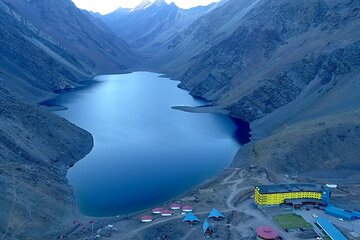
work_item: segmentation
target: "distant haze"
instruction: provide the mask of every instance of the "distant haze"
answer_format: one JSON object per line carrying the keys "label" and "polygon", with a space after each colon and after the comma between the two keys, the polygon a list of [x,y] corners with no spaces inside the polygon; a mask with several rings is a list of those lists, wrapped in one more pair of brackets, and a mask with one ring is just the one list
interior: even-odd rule
{"label": "distant haze", "polygon": [[[102,14],[106,14],[111,12],[115,10],[120,7],[127,8],[133,8],[143,1],[141,0],[72,0],[76,5],[79,8],[89,10],[89,11],[98,12]],[[203,5],[203,6],[207,5],[211,3],[221,1],[219,0],[164,0],[169,3],[174,2],[178,6],[182,8],[189,8],[198,6]]]}

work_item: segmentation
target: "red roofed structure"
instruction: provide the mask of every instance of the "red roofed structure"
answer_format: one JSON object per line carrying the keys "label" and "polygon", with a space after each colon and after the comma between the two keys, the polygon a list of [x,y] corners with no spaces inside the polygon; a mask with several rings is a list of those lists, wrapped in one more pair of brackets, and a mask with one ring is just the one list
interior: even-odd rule
{"label": "red roofed structure", "polygon": [[161,212],[161,216],[172,216],[173,212],[170,210],[164,210]]}
{"label": "red roofed structure", "polygon": [[145,216],[141,217],[141,222],[145,223],[152,222],[153,221],[153,217],[151,216]]}
{"label": "red roofed structure", "polygon": [[183,206],[182,209],[184,212],[192,212],[193,211],[193,207],[189,206]]}
{"label": "red roofed structure", "polygon": [[174,203],[170,205],[170,208],[173,210],[177,210],[181,209],[182,206],[180,204]]}
{"label": "red roofed structure", "polygon": [[258,239],[265,240],[272,240],[276,239],[279,235],[278,232],[270,227],[266,226],[261,226],[256,228],[256,232]]}
{"label": "red roofed structure", "polygon": [[154,208],[153,210],[152,208],[152,213],[155,214],[161,214],[164,209],[162,208]]}

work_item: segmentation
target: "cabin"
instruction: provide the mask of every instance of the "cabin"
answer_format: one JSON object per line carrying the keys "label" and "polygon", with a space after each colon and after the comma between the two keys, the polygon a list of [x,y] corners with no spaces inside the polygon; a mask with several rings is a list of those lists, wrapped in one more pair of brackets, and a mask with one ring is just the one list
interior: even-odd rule
{"label": "cabin", "polygon": [[173,212],[170,210],[164,210],[161,212],[161,216],[167,217],[172,216]]}
{"label": "cabin", "polygon": [[191,225],[198,223],[200,223],[200,221],[198,217],[191,212],[190,212],[184,217],[183,222],[189,223]]}
{"label": "cabin", "polygon": [[214,231],[214,230],[210,225],[207,219],[206,219],[203,225],[203,228],[202,228],[204,236],[209,237],[211,237],[213,235]]}
{"label": "cabin", "polygon": [[170,205],[170,209],[173,210],[180,210],[182,206],[180,204],[174,203]]}
{"label": "cabin", "polygon": [[155,214],[161,214],[164,209],[162,208],[154,208],[153,210],[152,208],[152,213]]}
{"label": "cabin", "polygon": [[144,223],[148,223],[153,221],[153,217],[151,216],[145,216],[141,217],[141,222]]}
{"label": "cabin", "polygon": [[216,209],[214,207],[208,216],[209,219],[215,219],[213,220],[217,221],[221,220],[225,218],[225,216]]}
{"label": "cabin", "polygon": [[184,212],[192,212],[193,211],[193,207],[191,206],[183,206],[182,209]]}

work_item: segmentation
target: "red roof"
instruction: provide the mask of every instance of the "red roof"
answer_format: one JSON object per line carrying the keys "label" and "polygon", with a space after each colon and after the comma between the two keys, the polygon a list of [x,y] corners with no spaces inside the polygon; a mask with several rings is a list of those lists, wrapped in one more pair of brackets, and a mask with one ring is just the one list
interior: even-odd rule
{"label": "red roof", "polygon": [[165,209],[161,208],[156,208],[152,209],[152,212],[161,212]]}
{"label": "red roof", "polygon": [[262,238],[267,240],[276,239],[278,236],[278,232],[270,227],[266,226],[261,226],[257,228],[256,227],[256,232],[258,236]]}
{"label": "red roof", "polygon": [[171,214],[174,213],[170,210],[164,210],[160,213],[163,214]]}
{"label": "red roof", "polygon": [[181,205],[176,203],[174,203],[170,205],[170,208],[181,208]]}
{"label": "red roof", "polygon": [[193,207],[191,206],[183,206],[182,209],[185,210],[193,210]]}
{"label": "red roof", "polygon": [[153,218],[152,216],[145,216],[141,217],[142,222],[144,220],[151,220],[152,222]]}

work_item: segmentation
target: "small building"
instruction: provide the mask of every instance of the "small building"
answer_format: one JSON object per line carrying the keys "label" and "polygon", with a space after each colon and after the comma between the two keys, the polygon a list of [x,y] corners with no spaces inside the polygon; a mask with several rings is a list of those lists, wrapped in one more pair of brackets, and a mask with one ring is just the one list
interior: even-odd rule
{"label": "small building", "polygon": [[180,204],[174,203],[170,205],[170,209],[173,210],[180,210],[182,206]]}
{"label": "small building", "polygon": [[198,217],[196,216],[191,212],[190,212],[184,217],[183,222],[185,222],[191,224],[191,225],[196,223],[200,223],[200,221]]}
{"label": "small building", "polygon": [[184,212],[192,212],[193,211],[193,207],[191,206],[183,206],[182,209]]}
{"label": "small building", "polygon": [[261,226],[256,228],[257,239],[260,240],[274,240],[278,238],[279,236],[278,232],[272,228],[268,226]]}
{"label": "small building", "polygon": [[151,216],[145,216],[141,217],[141,222],[146,223],[152,222],[153,221],[153,217]]}
{"label": "small building", "polygon": [[329,204],[331,192],[330,189],[322,185],[312,184],[281,184],[277,185],[264,185],[256,186],[254,196],[255,201],[259,206],[270,205],[277,205],[282,204],[288,199],[314,199],[323,201],[327,205]]}
{"label": "small building", "polygon": [[335,189],[336,187],[337,189],[337,184],[326,184],[326,187]]}
{"label": "small building", "polygon": [[212,235],[214,232],[214,230],[210,225],[207,219],[206,219],[204,223],[202,228],[204,236],[208,237],[212,236]]}
{"label": "small building", "polygon": [[170,210],[164,210],[161,212],[161,216],[167,217],[172,216],[173,212]]}
{"label": "small building", "polygon": [[152,213],[155,214],[161,214],[164,209],[162,208],[154,208],[153,210],[152,208]]}
{"label": "small building", "polygon": [[284,204],[287,205],[291,206],[296,209],[299,209],[304,206],[312,206],[316,208],[325,207],[326,207],[327,204],[323,201],[318,199],[310,199],[305,198],[301,199],[285,199]]}
{"label": "small building", "polygon": [[322,217],[318,217],[316,222],[319,227],[328,235],[330,239],[335,240],[346,240],[348,239],[326,218]]}
{"label": "small building", "polygon": [[224,219],[226,217],[216,209],[214,207],[208,216],[209,219],[213,219],[217,221],[220,220]]}
{"label": "small building", "polygon": [[344,219],[345,220],[351,221],[352,220],[358,219],[360,218],[360,214],[359,213],[354,211],[350,211],[336,207],[332,205],[325,207],[325,213],[329,215]]}

